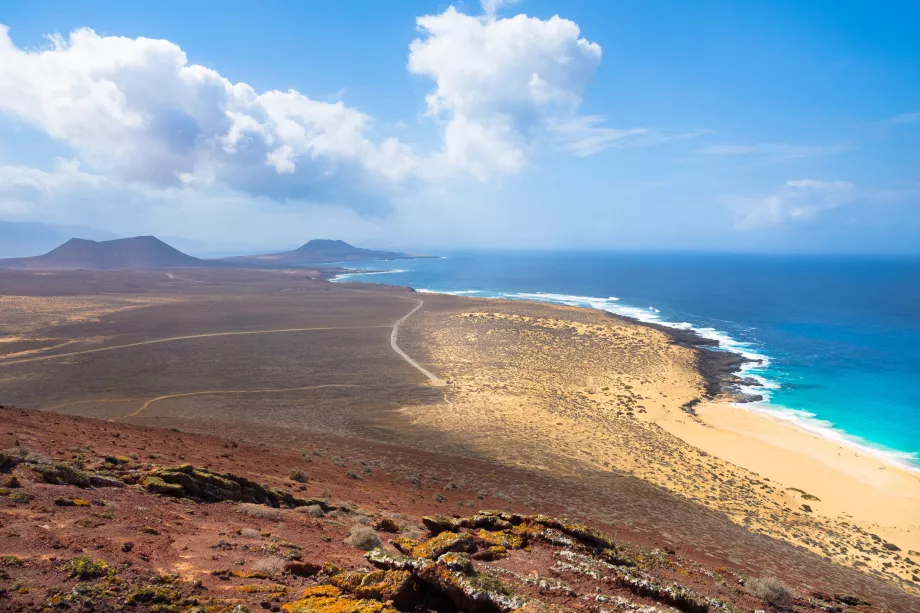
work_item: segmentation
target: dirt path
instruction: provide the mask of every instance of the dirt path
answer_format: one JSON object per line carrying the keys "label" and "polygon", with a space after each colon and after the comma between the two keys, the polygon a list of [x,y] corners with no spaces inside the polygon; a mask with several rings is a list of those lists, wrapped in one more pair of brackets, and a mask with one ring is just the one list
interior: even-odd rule
{"label": "dirt path", "polygon": [[407,354],[398,346],[397,341],[399,328],[406,320],[423,306],[424,301],[420,299],[416,299],[417,303],[413,309],[393,324],[390,339],[390,343],[393,350],[411,365],[427,377],[432,386],[439,387],[447,386],[446,382],[429,371],[422,366]]}
{"label": "dirt path", "polygon": [[209,333],[172,337],[161,339],[157,339],[126,344],[72,352],[7,361],[0,361],[0,366],[18,364],[101,352],[146,345],[193,339],[228,336],[266,334],[311,331],[352,329],[383,328],[391,326],[380,324],[382,325],[317,327],[246,331]]}
{"label": "dirt path", "polygon": [[361,387],[360,385],[352,384],[325,384],[320,385],[286,388],[269,388],[238,390],[229,389],[223,390],[209,390],[171,394],[159,396],[147,401],[139,408],[131,413],[111,418],[107,421],[116,421],[140,415],[144,411],[152,404],[159,401],[172,398],[202,395],[233,394],[270,393],[276,393],[298,391],[304,391],[327,388],[340,388]]}

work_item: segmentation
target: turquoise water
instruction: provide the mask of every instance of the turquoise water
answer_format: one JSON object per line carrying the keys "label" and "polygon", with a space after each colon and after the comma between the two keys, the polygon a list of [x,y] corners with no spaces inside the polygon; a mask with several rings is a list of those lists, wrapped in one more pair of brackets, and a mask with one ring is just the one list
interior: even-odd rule
{"label": "turquoise water", "polygon": [[514,253],[456,253],[441,259],[348,263],[342,265],[355,270],[387,271],[379,274],[346,274],[341,280],[408,285],[419,290],[553,302],[597,308],[641,320],[694,329],[702,335],[719,341],[722,349],[739,352],[760,362],[748,364],[744,373],[759,379],[764,386],[747,390],[766,396],[763,402],[744,404],[749,409],[764,411],[906,465],[920,468],[920,259],[682,254],[518,252]]}

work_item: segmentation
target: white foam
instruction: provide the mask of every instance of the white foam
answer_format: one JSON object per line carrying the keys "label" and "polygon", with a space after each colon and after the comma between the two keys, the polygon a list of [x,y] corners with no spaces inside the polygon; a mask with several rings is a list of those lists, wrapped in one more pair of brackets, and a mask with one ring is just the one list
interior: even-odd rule
{"label": "white foam", "polygon": [[427,289],[421,288],[423,289],[416,289],[415,292],[423,293],[453,295],[457,296],[462,295],[470,295],[482,293],[477,290],[458,290],[454,291],[444,290],[433,290]]}
{"label": "white foam", "polygon": [[337,282],[356,276],[402,273],[408,272],[407,270],[401,269],[397,269],[377,271],[365,271],[352,269],[348,272],[339,274],[333,277],[330,281]]}
{"label": "white foam", "polygon": [[759,412],[787,422],[799,429],[813,433],[862,453],[868,454],[907,470],[920,473],[920,457],[915,453],[898,451],[879,446],[836,427],[833,423],[819,418],[813,413],[803,410],[795,409],[763,402],[732,404],[736,407]]}

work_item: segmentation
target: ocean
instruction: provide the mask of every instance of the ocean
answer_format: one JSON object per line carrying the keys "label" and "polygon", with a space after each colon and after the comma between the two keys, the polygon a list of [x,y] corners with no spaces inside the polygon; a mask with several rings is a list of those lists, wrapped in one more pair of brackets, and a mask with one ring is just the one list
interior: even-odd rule
{"label": "ocean", "polygon": [[737,352],[760,362],[747,364],[742,375],[757,378],[763,385],[747,390],[764,396],[764,401],[740,405],[794,422],[800,426],[920,471],[920,258],[582,252],[451,253],[444,258],[343,263],[339,265],[355,271],[336,280],[407,285],[421,291],[551,302],[595,308],[644,321],[697,331],[702,336],[719,341],[721,349]]}

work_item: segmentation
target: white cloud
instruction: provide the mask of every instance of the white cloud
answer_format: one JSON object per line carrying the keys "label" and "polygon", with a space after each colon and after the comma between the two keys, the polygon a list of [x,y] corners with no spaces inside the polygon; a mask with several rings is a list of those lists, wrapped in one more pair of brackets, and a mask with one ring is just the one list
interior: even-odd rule
{"label": "white cloud", "polygon": [[370,137],[386,128],[416,134],[399,121],[376,127],[372,116],[337,99],[315,100],[293,89],[257,91],[245,82],[233,82],[208,67],[190,63],[184,51],[172,41],[100,35],[89,29],[78,29],[65,37],[54,35],[43,48],[17,48],[5,26],[0,25],[0,115],[35,128],[66,147],[69,161],[59,163],[53,172],[7,165],[0,174],[1,213],[18,215],[30,205],[36,217],[68,207],[108,211],[96,218],[109,219],[113,207],[152,207],[166,212],[168,200],[213,202],[294,203],[300,206],[341,206],[360,215],[398,214],[411,198],[431,208],[465,202],[456,189],[468,175],[483,181],[520,172],[537,147],[548,145],[577,156],[592,155],[610,147],[645,146],[696,135],[641,128],[609,128],[601,115],[578,115],[582,97],[601,60],[601,47],[583,37],[577,23],[558,17],[539,19],[522,15],[499,19],[494,13],[516,2],[496,0],[483,2],[484,15],[468,16],[451,7],[442,13],[418,18],[419,37],[410,44],[407,70],[432,81],[433,89],[425,99],[426,125],[439,131],[440,144],[423,152],[397,137]]}
{"label": "white cloud", "polygon": [[507,7],[520,3],[523,0],[482,0],[481,5],[485,14],[492,17],[501,9]]}
{"label": "white cloud", "polygon": [[618,129],[601,125],[605,120],[603,116],[586,115],[576,117],[570,120],[555,122],[550,125],[550,133],[558,148],[580,157],[590,156],[609,148],[621,148],[657,145],[694,138],[708,134],[709,130],[696,130],[681,132],[671,132],[655,129],[641,128]]}
{"label": "white cloud", "polygon": [[910,112],[908,113],[904,113],[885,119],[883,123],[898,125],[920,124],[920,112]]}
{"label": "white cloud", "polygon": [[860,196],[852,183],[844,181],[825,181],[806,179],[788,181],[767,195],[754,197],[728,197],[723,200],[736,211],[736,226],[739,230],[788,225],[813,220],[822,214],[857,201]]}
{"label": "white cloud", "polygon": [[521,15],[505,19],[465,15],[450,7],[444,13],[417,18],[417,25],[423,36],[411,43],[408,66],[410,72],[431,78],[437,86],[426,98],[427,115],[444,121],[444,154],[451,164],[465,169],[480,177],[518,171],[524,164],[532,147],[543,135],[549,123],[574,118],[583,90],[592,78],[602,56],[600,46],[581,37],[578,25],[557,16],[544,20]]}
{"label": "white cloud", "polygon": [[790,160],[824,156],[842,153],[852,150],[852,146],[847,144],[841,144],[822,146],[797,145],[786,143],[759,143],[749,145],[727,144],[714,145],[702,148],[697,152],[705,155],[729,157],[734,156],[756,156],[768,162],[780,162]]}
{"label": "white cloud", "polygon": [[184,52],[170,41],[103,36],[85,28],[74,32],[68,38],[52,37],[50,47],[38,50],[20,50],[12,42],[5,27],[0,27],[0,111],[42,130],[70,148],[96,171],[125,180],[164,186],[217,181],[249,193],[277,198],[306,198],[320,201],[347,194],[336,190],[345,185],[356,209],[368,205],[353,197],[362,192],[369,194],[401,181],[415,169],[411,148],[401,143],[375,143],[364,135],[371,117],[340,102],[331,103],[313,100],[295,91],[268,91],[259,93],[245,83],[233,83],[204,66],[189,64]]}

